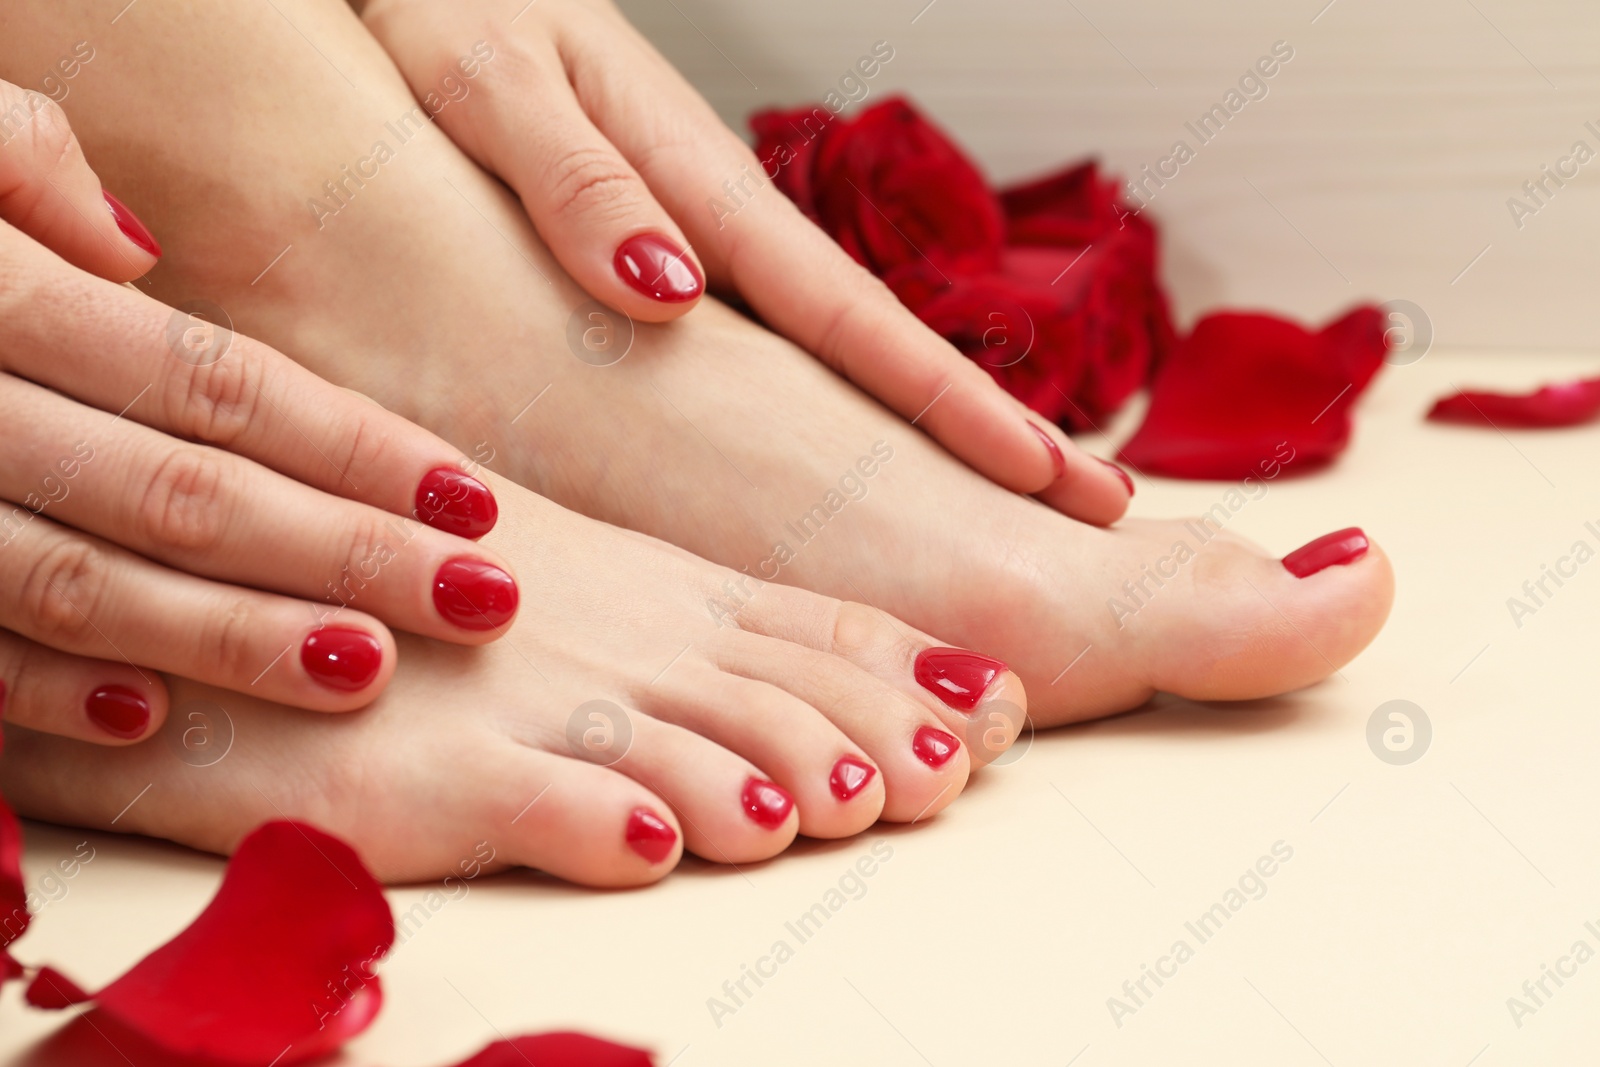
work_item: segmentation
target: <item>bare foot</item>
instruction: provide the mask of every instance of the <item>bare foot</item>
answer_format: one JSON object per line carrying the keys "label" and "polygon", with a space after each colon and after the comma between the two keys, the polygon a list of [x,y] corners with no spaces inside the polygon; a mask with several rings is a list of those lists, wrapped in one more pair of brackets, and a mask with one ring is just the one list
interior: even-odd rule
{"label": "bare foot", "polygon": [[486,543],[513,562],[525,601],[509,632],[492,645],[468,648],[399,634],[399,667],[386,693],[366,710],[337,715],[300,712],[175,678],[165,735],[117,751],[9,726],[1,769],[6,794],[26,815],[162,837],[225,853],[262,820],[287,817],[306,819],[350,841],[381,878],[409,880],[450,874],[468,860],[537,867],[580,883],[615,887],[650,882],[670,871],[685,848],[713,862],[745,863],[775,856],[800,833],[823,838],[857,834],[879,819],[906,822],[931,816],[959,796],[973,764],[1001,752],[1021,726],[1025,698],[1016,677],[957,650],[947,650],[871,608],[775,585],[741,606],[740,576],[649,538],[584,519],[490,475],[502,511]]}
{"label": "bare foot", "polygon": [[[518,204],[425,121],[386,58],[346,17],[301,25],[358,92],[330,88],[330,77],[231,79],[232,92],[256,109],[249,127],[236,121],[240,101],[219,99],[205,64],[173,70],[159,86],[88,82],[66,104],[93,161],[116,186],[143,192],[138,208],[168,248],[154,290],[170,302],[204,297],[222,306],[238,326],[439,433],[507,476],[574,509],[669,540],[743,573],[874,604],[927,631],[1004,659],[1029,685],[1034,721],[1050,725],[1124,710],[1160,689],[1199,699],[1243,699],[1313,684],[1355,656],[1381,628],[1392,599],[1392,570],[1375,543],[1316,573],[1299,577],[1274,556],[1202,521],[1128,521],[1111,530],[1085,526],[986,482],[801,351],[712,301],[670,325],[631,324],[606,315],[566,278],[532,232]],[[178,128],[214,148],[173,165],[162,150]],[[283,63],[322,62],[263,24]]]}

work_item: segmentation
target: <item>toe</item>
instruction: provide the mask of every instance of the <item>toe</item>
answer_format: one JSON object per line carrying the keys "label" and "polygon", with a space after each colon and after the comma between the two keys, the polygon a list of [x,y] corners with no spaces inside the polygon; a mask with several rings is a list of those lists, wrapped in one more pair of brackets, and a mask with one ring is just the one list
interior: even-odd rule
{"label": "toe", "polygon": [[[740,672],[697,666],[674,673],[657,685],[647,705],[655,716],[694,732],[743,757],[792,797],[798,810],[800,832],[812,837],[837,838],[861,832],[877,820],[884,801],[883,781],[872,758],[816,707],[782,687]],[[769,657],[793,645],[729,631],[777,647],[764,649]]]}
{"label": "toe", "polygon": [[626,741],[602,757],[612,771],[628,776],[667,801],[682,828],[685,848],[702,858],[716,863],[741,864],[767,859],[785,850],[800,830],[800,818],[793,794],[764,770],[708,736],[659,716],[677,706],[669,696],[644,704],[649,711],[620,710]]}
{"label": "toe", "polygon": [[1027,719],[1027,699],[1021,679],[1001,659],[945,645],[874,607],[827,598],[784,587],[768,586],[762,590],[763,611],[752,613],[753,630],[836,657],[868,673],[937,716],[945,730],[958,736],[976,764],[989,763],[1007,750],[1021,732]]}
{"label": "toe", "polygon": [[497,860],[537,868],[578,884],[611,888],[641,885],[656,881],[675,867],[682,853],[682,833],[668,803],[635,780],[602,766],[547,752],[518,749],[480,758],[474,777],[497,783],[490,793],[492,809],[486,813],[486,844],[496,847]]}
{"label": "toe", "polygon": [[[718,650],[718,663],[726,670],[779,688],[818,712],[862,751],[881,775],[881,793],[870,792],[871,780],[862,782],[861,796],[845,795],[841,786],[860,775],[848,766],[832,765],[828,778],[839,808],[864,807],[863,800],[881,805],[881,817],[889,821],[910,822],[933,815],[955,800],[965,787],[971,768],[970,749],[933,708],[839,657],[757,634],[732,632]],[[803,820],[802,832],[812,833]]]}

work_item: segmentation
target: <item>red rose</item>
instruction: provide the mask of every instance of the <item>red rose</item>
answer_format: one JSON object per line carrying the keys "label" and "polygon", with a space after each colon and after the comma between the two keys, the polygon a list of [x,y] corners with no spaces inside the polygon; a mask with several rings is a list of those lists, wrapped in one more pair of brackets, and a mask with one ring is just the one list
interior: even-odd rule
{"label": "red rose", "polygon": [[998,262],[1005,227],[999,205],[978,170],[948,138],[903,100],[894,97],[848,118],[834,117],[823,107],[760,113],[751,120],[758,139],[757,154],[773,181],[860,263],[879,276],[910,263],[925,261],[947,274],[992,269]]}

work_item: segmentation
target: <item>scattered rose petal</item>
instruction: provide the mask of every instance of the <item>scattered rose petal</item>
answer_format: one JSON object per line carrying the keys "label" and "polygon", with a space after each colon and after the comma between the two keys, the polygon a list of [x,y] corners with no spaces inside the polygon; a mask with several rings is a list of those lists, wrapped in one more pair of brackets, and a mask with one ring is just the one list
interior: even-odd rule
{"label": "scattered rose petal", "polygon": [[1384,312],[1374,307],[1361,307],[1314,333],[1279,318],[1261,314],[1221,313],[1202,319],[1159,369],[1151,386],[1150,406],[1144,422],[1121,450],[1122,460],[1148,473],[1199,479],[1232,479],[1261,474],[1269,464],[1298,474],[1327,464],[1347,446],[1351,430],[1350,408],[1382,364],[1386,349]]}
{"label": "scattered rose petal", "polygon": [[1440,399],[1434,404],[1427,417],[1430,421],[1451,422],[1514,428],[1550,428],[1574,426],[1589,422],[1600,416],[1600,377],[1549,385],[1530,393],[1514,394],[1485,391],[1463,391]]}
{"label": "scattered rose petal", "polygon": [[757,136],[756,153],[769,177],[851,255],[878,276],[909,263],[925,261],[948,273],[990,269],[997,264],[1005,227],[1000,206],[978,169],[945,135],[902,98],[891,98],[846,119],[821,106],[758,113],[750,122]]}
{"label": "scattered rose petal", "polygon": [[495,1042],[455,1067],[527,1067],[532,1064],[542,1067],[651,1067],[652,1057],[646,1051],[612,1043],[580,1033],[554,1032]]}
{"label": "scattered rose petal", "polygon": [[35,1007],[48,1010],[59,1010],[92,1000],[93,996],[54,968],[47,965],[39,968],[25,995],[28,1003]]}
{"label": "scattered rose petal", "polygon": [[193,924],[93,997],[99,1012],[171,1052],[227,1064],[295,1063],[330,1053],[370,1024],[382,1004],[381,987],[372,969],[393,943],[393,918],[380,886],[348,845],[308,825],[273,821],[256,830],[237,847],[215,898]]}
{"label": "scattered rose petal", "polygon": [[[28,910],[26,888],[21,868],[22,836],[19,822],[4,798],[0,796],[0,983],[22,976],[22,968],[9,954],[9,946],[26,931],[31,917]],[[3,688],[0,688],[0,700],[3,700]],[[0,733],[0,745],[4,734]]]}

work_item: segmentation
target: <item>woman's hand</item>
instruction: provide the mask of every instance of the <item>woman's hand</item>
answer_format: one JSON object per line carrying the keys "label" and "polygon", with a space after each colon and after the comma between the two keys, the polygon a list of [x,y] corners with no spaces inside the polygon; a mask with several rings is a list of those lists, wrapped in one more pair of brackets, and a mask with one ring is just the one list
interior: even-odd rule
{"label": "woman's hand", "polygon": [[[637,320],[661,322],[685,313],[701,294],[706,273],[714,284],[733,288],[766,322],[915,424],[985,476],[1086,521],[1107,524],[1125,512],[1131,489],[1119,474],[1075,447],[1059,430],[1026,410],[978,367],[926,327],[764,179],[755,155],[607,0],[543,0],[525,5],[496,0],[350,0],[438,123],[461,148],[517,191],[535,226],[568,272],[596,298]],[[745,191],[737,212],[712,211],[730,181]]]}
{"label": "woman's hand", "polygon": [[0,82],[0,693],[7,722],[100,743],[131,743],[158,729],[168,710],[160,670],[320,712],[351,710],[372,701],[393,674],[396,651],[388,625],[461,644],[497,638],[516,611],[517,590],[506,563],[472,543],[495,522],[495,500],[448,444],[355,394],[330,385],[265,346],[158,303],[115,281],[136,278],[156,263],[160,247],[130,212],[102,191],[58,107],[43,96]]}

